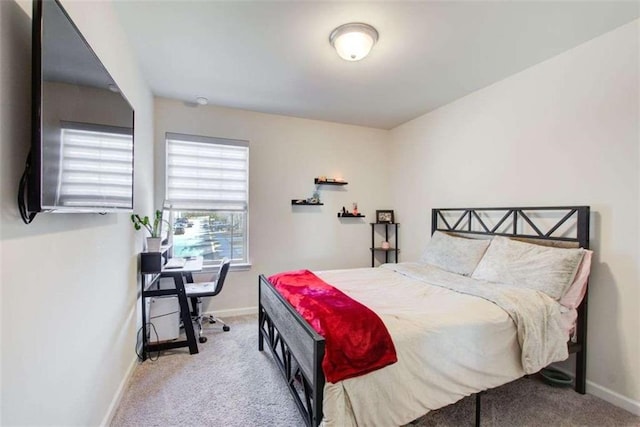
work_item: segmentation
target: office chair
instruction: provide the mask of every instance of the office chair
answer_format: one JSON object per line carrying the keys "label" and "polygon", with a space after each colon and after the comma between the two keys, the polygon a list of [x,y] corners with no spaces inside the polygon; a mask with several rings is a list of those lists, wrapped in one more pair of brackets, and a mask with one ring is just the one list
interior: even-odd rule
{"label": "office chair", "polygon": [[191,299],[193,312],[192,313],[192,320],[196,322],[199,328],[199,343],[206,343],[207,337],[203,336],[203,320],[207,320],[211,323],[218,323],[223,325],[222,329],[226,332],[231,328],[223,321],[213,315],[202,315],[202,298],[207,297],[212,297],[217,295],[221,292],[230,264],[230,259],[224,258],[221,262],[217,277],[214,282],[189,283],[185,284],[186,296]]}

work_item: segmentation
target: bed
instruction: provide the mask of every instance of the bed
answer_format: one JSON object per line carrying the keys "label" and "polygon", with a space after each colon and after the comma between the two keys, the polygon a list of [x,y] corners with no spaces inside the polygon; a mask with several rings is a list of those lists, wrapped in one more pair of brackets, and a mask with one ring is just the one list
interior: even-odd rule
{"label": "bed", "polygon": [[[587,297],[585,292],[571,325],[572,339],[567,341],[569,327],[562,336],[557,330],[561,322],[554,315],[548,323],[555,337],[555,345],[521,338],[527,322],[513,321],[519,314],[510,312],[510,302],[495,301],[493,282],[447,271],[424,263],[401,263],[369,268],[315,272],[317,276],[373,310],[383,321],[396,345],[397,362],[364,375],[333,383],[326,380],[322,367],[326,344],[325,338],[316,332],[263,274],[259,278],[259,350],[263,351],[265,342],[282,373],[306,425],[346,426],[351,425],[403,425],[433,410],[455,402],[462,398],[506,383],[538,370],[550,361],[562,360],[569,353],[576,353],[575,391],[585,393]],[[491,242],[514,239],[545,246],[589,249],[589,206],[570,207],[432,209],[432,240],[444,233],[451,236],[479,239],[495,238]],[[545,299],[529,302],[517,310],[529,311],[533,317],[559,306]],[[484,295],[471,295],[469,290],[488,293]],[[528,330],[535,331],[538,327],[534,324]]]}

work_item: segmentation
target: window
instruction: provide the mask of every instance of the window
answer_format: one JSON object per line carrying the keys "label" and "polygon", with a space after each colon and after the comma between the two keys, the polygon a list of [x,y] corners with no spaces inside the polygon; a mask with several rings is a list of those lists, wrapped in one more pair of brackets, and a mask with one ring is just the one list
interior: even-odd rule
{"label": "window", "polygon": [[166,138],[166,198],[173,210],[173,256],[187,256],[200,255],[204,257],[206,267],[218,264],[221,259],[227,257],[231,259],[233,264],[248,264],[248,161],[249,147],[248,141],[167,133]]}

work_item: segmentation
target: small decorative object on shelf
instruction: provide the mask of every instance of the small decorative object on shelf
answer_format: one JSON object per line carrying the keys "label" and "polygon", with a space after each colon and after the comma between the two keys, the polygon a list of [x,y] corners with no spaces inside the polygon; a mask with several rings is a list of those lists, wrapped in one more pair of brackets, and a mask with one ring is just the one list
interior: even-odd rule
{"label": "small decorative object on shelf", "polygon": [[390,248],[390,243],[388,241],[384,241],[382,242],[381,243],[381,248],[386,250]]}
{"label": "small decorative object on shelf", "polygon": [[354,202],[353,205],[353,214],[357,216],[358,214],[358,209],[357,202]]}
{"label": "small decorative object on shelf", "polygon": [[345,207],[343,205],[342,211],[337,213],[337,217],[340,218],[363,218],[366,216],[356,212],[351,212],[347,211]]}
{"label": "small decorative object on shelf", "polygon": [[313,193],[312,197],[307,199],[307,202],[310,204],[317,204],[321,203],[320,198],[319,191],[317,190],[316,189]]}
{"label": "small decorative object on shelf", "polygon": [[386,223],[390,224],[394,223],[394,211],[392,210],[376,210],[376,222],[379,223]]}

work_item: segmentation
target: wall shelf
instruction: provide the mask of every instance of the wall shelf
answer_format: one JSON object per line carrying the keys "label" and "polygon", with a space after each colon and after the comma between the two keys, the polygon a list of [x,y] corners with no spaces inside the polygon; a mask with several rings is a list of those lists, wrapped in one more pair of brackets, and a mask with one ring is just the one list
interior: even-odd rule
{"label": "wall shelf", "polygon": [[312,203],[305,201],[307,200],[299,199],[292,199],[291,201],[291,205],[294,206],[320,206],[325,205],[322,203]]}
{"label": "wall shelf", "polygon": [[359,214],[355,215],[350,213],[344,213],[338,212],[337,215],[338,218],[365,218],[365,215]]}
{"label": "wall shelf", "polygon": [[[315,202],[309,202],[308,200],[320,200],[318,188],[314,192],[313,198],[297,199],[291,199],[291,206],[322,206],[324,205],[321,201]],[[345,181],[336,181],[335,178],[322,178],[316,177],[313,182],[317,185],[322,185],[343,186],[349,183]],[[338,217],[359,217],[361,218],[365,216],[361,215],[356,216],[352,215],[342,215],[339,212]]]}
{"label": "wall shelf", "polygon": [[335,181],[320,180],[319,178],[315,178],[313,182],[317,185],[332,185],[341,186],[346,185],[349,183],[345,181]]}

